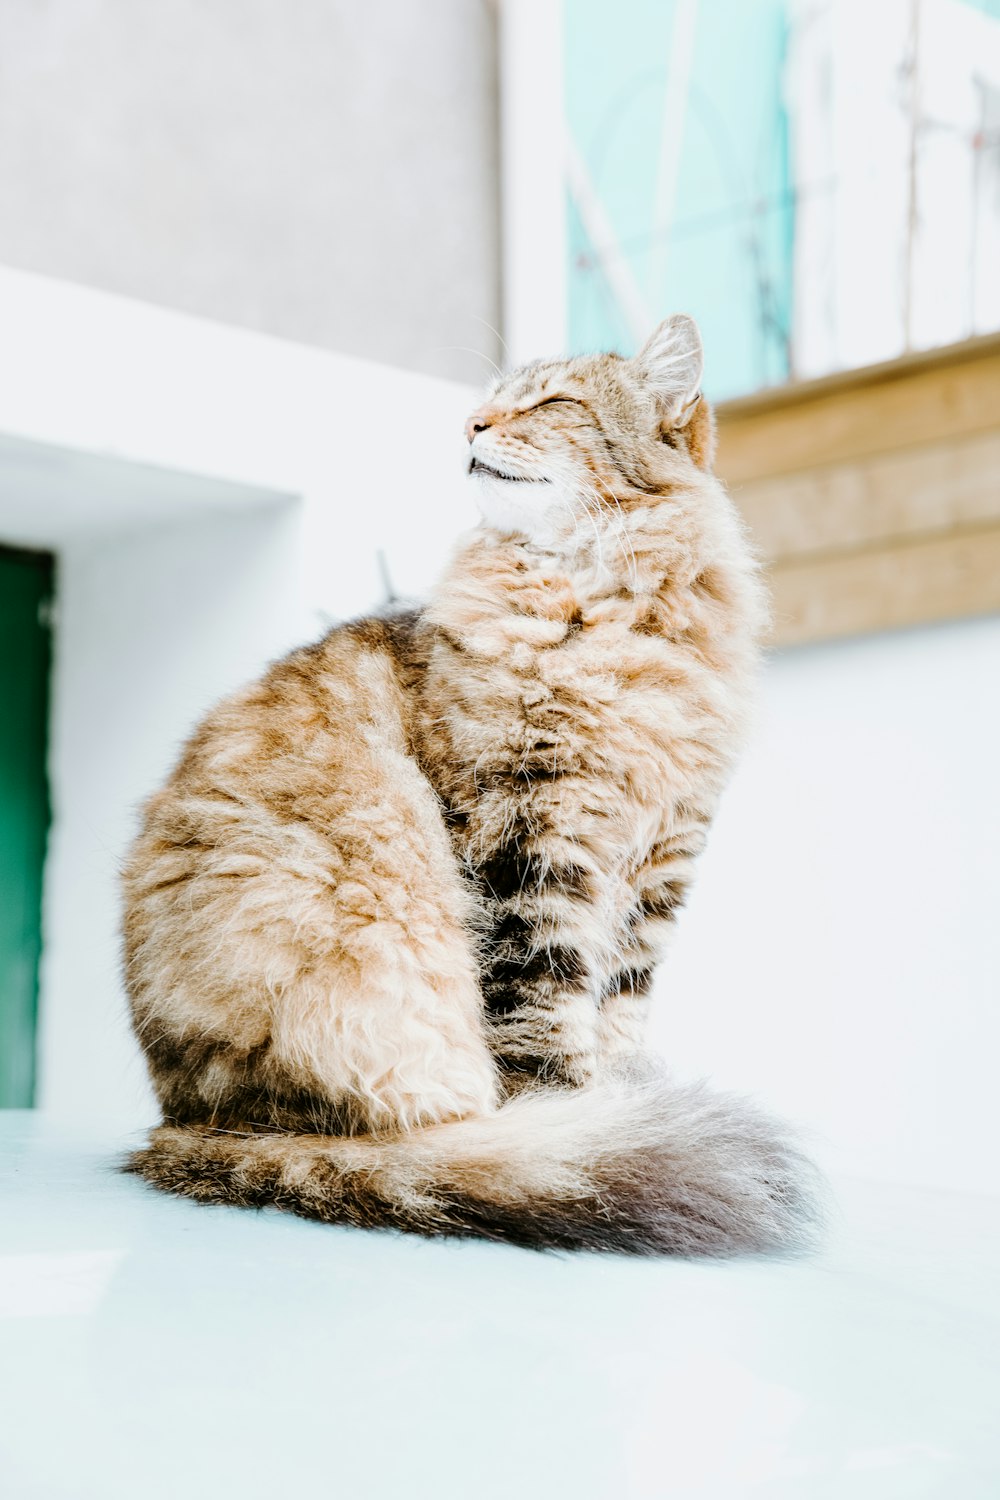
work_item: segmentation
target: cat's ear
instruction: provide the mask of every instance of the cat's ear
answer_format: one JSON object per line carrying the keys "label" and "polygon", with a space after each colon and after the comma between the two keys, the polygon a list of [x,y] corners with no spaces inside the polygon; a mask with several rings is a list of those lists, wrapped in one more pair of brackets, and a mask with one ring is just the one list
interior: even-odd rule
{"label": "cat's ear", "polygon": [[699,331],[693,317],[676,313],[660,324],[633,360],[633,364],[642,380],[652,389],[661,412],[661,421],[665,427],[680,427],[687,424],[699,403],[703,371],[703,348]]}

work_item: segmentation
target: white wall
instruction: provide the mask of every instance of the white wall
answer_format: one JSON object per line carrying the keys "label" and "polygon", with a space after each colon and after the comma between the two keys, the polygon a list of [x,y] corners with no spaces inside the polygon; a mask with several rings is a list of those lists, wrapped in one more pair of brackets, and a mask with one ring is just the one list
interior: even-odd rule
{"label": "white wall", "polygon": [[155,1107],[128,1023],[120,979],[118,874],[125,849],[135,830],[135,811],[166,773],[188,728],[217,698],[259,672],[262,662],[292,644],[299,626],[297,588],[300,516],[295,505],[281,503],[240,513],[199,515],[126,533],[99,531],[71,542],[59,551],[49,771],[53,797],[53,820],[46,863],[39,1045],[38,1103],[79,1119],[107,1114],[132,1124],[154,1117]]}
{"label": "white wall", "polygon": [[754,1092],[816,1132],[818,1150],[827,1164],[856,1174],[973,1190],[1000,1190],[995,1105],[1000,1030],[1000,618],[989,618],[780,653],[767,669],[762,717],[753,745],[728,793],[675,947],[658,980],[653,1037],[681,1073],[710,1075],[732,1087]]}

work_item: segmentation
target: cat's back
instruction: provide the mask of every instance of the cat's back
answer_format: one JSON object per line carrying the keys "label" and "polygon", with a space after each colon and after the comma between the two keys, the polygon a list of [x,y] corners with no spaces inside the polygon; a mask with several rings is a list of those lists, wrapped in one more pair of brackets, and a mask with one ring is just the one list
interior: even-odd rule
{"label": "cat's back", "polygon": [[256,681],[225,698],[208,713],[189,738],[161,788],[147,800],[123,874],[127,908],[153,882],[165,889],[222,849],[246,848],[248,858],[265,857],[277,828],[299,825],[306,840],[310,829],[325,829],[359,791],[368,764],[409,753],[412,682],[419,669],[419,617],[415,614],[373,617],[336,626],[317,642],[296,649],[272,665]]}
{"label": "cat's back", "polygon": [[419,617],[413,616],[371,617],[336,625],[320,641],[298,648],[268,667],[260,678],[222,700],[205,717],[187,741],[164,789],[236,784],[266,792],[278,782],[307,777],[311,766],[338,764],[359,742],[385,736],[398,744],[401,724],[408,717],[407,702],[416,646],[414,636]]}

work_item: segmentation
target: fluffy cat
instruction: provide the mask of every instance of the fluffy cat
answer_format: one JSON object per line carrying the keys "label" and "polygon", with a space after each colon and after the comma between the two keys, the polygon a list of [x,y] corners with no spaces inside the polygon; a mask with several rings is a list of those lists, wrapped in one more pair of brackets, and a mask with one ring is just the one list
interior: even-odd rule
{"label": "fluffy cat", "polygon": [[126,977],[133,1015],[165,1119],[127,1166],[159,1187],[204,1201],[277,1206],[326,1221],[598,1250],[719,1254],[783,1248],[799,1242],[812,1219],[806,1167],[781,1129],[744,1102],[669,1083],[641,1049],[650,987],[742,736],[766,610],[757,568],[730,500],[711,472],[714,421],[701,393],[702,347],[692,319],[667,320],[633,360],[611,355],[535,363],[503,378],[467,425],[470,475],[484,519],[459,550],[426,609],[346,624],[273,666],[259,682],[223,702],[192,736],[165,787],[150,800],[124,876]]}

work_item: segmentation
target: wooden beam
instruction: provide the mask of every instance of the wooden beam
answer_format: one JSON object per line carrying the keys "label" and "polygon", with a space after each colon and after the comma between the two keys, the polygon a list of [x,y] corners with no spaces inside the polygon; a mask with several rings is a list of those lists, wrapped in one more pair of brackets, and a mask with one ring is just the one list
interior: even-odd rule
{"label": "wooden beam", "polygon": [[1000,610],[1000,336],[992,336],[886,365],[774,390],[719,407],[720,469],[770,565],[775,601],[775,643],[788,644]]}
{"label": "wooden beam", "polygon": [[817,552],[837,552],[994,519],[1000,522],[1000,430],[957,441],[919,445],[870,458],[766,478],[732,488],[733,495],[768,559],[808,555]]}
{"label": "wooden beam", "polygon": [[777,563],[771,569],[774,614],[773,645],[789,645],[993,612],[1000,608],[1000,524],[929,538],[922,538],[866,551]]}
{"label": "wooden beam", "polygon": [[719,471],[732,484],[818,466],[995,429],[1000,419],[1000,337],[993,336],[949,349],[946,353],[895,362],[857,373],[853,378],[841,375],[791,386],[720,406]]}

